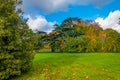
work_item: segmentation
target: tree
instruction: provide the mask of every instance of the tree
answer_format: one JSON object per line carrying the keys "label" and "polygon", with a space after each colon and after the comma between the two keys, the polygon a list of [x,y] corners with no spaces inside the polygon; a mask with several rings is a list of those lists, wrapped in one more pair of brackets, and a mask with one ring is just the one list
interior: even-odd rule
{"label": "tree", "polygon": [[37,51],[40,52],[38,51],[42,48],[43,48],[47,41],[47,39],[48,37],[46,32],[40,31],[36,31],[36,33],[34,33],[34,37],[36,41],[37,39],[37,42],[34,48],[36,52]]}
{"label": "tree", "polygon": [[65,44],[61,46],[62,52],[86,52],[88,40],[89,39],[85,36],[81,36],[77,37],[73,38],[75,37],[69,37],[65,38],[64,43],[62,44]]}
{"label": "tree", "polygon": [[120,52],[120,34],[116,31],[112,29],[107,29],[103,32],[106,32],[106,36],[103,48],[104,53],[105,52]]}
{"label": "tree", "polygon": [[61,40],[62,38],[60,33],[58,32],[52,32],[50,33],[48,39],[49,37],[49,41],[52,53],[53,52],[60,52],[60,48]]}
{"label": "tree", "polygon": [[21,75],[22,72],[25,72],[29,70],[31,65],[31,62],[33,58],[33,54],[34,40],[32,31],[29,29],[25,21],[22,20],[21,17],[18,16],[20,11],[20,9],[18,10],[16,10],[16,6],[20,4],[22,2],[19,0],[0,0],[0,31],[0,80],[7,79],[8,79],[13,76],[20,75]]}
{"label": "tree", "polygon": [[83,20],[79,18],[75,17],[73,18],[71,17],[66,19],[62,22],[61,26],[64,27],[68,27],[66,28],[70,27],[69,28],[73,27],[73,25],[79,23],[83,23]]}

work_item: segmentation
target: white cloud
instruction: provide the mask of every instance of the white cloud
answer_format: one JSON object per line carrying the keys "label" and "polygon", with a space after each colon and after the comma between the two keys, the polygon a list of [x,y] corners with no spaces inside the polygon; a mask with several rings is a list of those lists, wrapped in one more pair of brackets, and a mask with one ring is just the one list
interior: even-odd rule
{"label": "white cloud", "polygon": [[110,12],[108,16],[105,18],[100,17],[95,20],[95,21],[99,23],[103,29],[111,28],[118,31],[119,33],[120,31],[120,25],[118,25],[119,20],[120,16],[120,10],[117,10],[113,12]]}
{"label": "white cloud", "polygon": [[95,6],[96,7],[100,7],[111,2],[113,0],[23,0],[23,7],[24,11],[29,10],[31,8],[36,7],[34,8],[38,7],[37,8],[42,10],[47,13],[53,12],[61,10],[66,10],[67,9],[69,5],[87,5],[91,4]]}
{"label": "white cloud", "polygon": [[29,15],[24,16],[28,18],[29,18],[27,23],[30,29],[32,29],[34,32],[36,30],[41,31],[45,31],[49,33],[50,32],[54,29],[54,26],[53,25],[57,22],[49,22],[42,16],[35,16],[34,18]]}

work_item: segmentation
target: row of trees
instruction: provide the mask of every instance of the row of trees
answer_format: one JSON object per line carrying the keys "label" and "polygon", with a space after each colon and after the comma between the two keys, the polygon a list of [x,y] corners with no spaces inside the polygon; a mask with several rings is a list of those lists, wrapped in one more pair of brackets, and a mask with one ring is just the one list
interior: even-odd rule
{"label": "row of trees", "polygon": [[40,38],[42,39],[40,40],[44,40],[42,41],[47,43],[50,44],[51,50],[53,52],[82,52],[80,53],[85,52],[120,52],[120,34],[116,31],[112,29],[108,29],[104,30],[101,28],[99,24],[91,20],[83,21],[82,19],[76,18],[69,18],[65,20],[64,20],[62,24],[61,25],[57,25],[56,23],[55,28],[50,34],[47,35],[47,34]]}

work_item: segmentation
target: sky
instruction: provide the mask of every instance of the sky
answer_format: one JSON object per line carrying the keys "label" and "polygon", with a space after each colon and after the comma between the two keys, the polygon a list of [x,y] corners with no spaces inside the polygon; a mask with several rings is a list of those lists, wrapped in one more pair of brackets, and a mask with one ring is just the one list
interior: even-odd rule
{"label": "sky", "polygon": [[29,19],[27,23],[29,26],[33,31],[36,30],[50,32],[54,29],[54,27],[53,25],[57,23],[57,24],[61,24],[64,19],[71,17],[78,17],[83,19],[84,20],[96,20],[94,21],[99,22],[100,26],[104,29],[109,28],[111,28],[120,32],[120,26],[118,24],[118,20],[120,17],[120,0],[23,0],[23,4],[21,6],[24,13],[24,17]]}

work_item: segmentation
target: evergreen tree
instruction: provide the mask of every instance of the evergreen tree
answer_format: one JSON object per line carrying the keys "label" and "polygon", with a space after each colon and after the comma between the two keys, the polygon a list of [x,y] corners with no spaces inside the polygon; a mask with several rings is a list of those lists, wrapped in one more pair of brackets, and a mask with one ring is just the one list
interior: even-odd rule
{"label": "evergreen tree", "polygon": [[21,73],[26,71],[30,69],[31,63],[32,58],[33,60],[33,50],[34,44],[32,36],[32,31],[30,30],[29,29],[26,23],[18,16],[21,11],[20,9],[16,9],[16,5],[17,6],[22,3],[21,2],[20,0],[19,1],[15,0],[0,0],[0,80],[7,79],[11,77],[16,75],[20,75]]}

